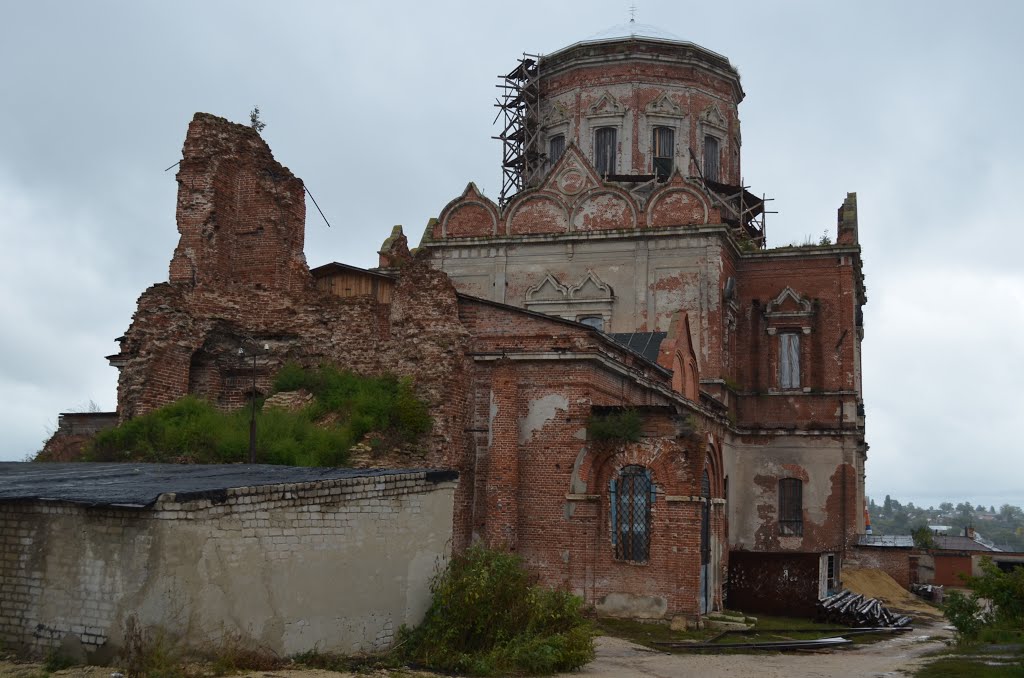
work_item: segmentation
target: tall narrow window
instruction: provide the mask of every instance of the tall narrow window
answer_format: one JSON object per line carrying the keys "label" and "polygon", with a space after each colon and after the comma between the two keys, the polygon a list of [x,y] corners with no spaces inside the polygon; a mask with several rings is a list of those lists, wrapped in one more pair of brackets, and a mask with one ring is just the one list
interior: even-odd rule
{"label": "tall narrow window", "polygon": [[658,180],[664,181],[672,174],[675,144],[674,139],[674,129],[667,127],[655,127],[652,131],[653,165],[655,174]]}
{"label": "tall narrow window", "polygon": [[800,388],[800,334],[793,332],[786,332],[779,335],[780,340],[779,351],[779,384],[781,389],[795,389]]}
{"label": "tall narrow window", "polygon": [[603,127],[595,130],[594,139],[594,150],[595,168],[600,176],[604,176],[616,173],[616,160],[617,130],[613,127]]}
{"label": "tall narrow window", "polygon": [[561,158],[565,150],[565,134],[559,134],[550,138],[549,141],[548,162],[551,167]]}
{"label": "tall narrow window", "polygon": [[802,536],[802,481],[797,478],[785,478],[779,480],[779,507],[778,522],[781,535]]}
{"label": "tall narrow window", "polygon": [[704,162],[703,173],[704,179],[717,182],[719,181],[720,152],[719,147],[719,142],[716,137],[708,135],[704,140]]}
{"label": "tall narrow window", "polygon": [[611,526],[612,539],[617,559],[634,562],[645,562],[649,559],[651,508],[655,498],[655,487],[652,482],[649,469],[635,464],[623,468],[618,477],[613,479],[610,484]]}

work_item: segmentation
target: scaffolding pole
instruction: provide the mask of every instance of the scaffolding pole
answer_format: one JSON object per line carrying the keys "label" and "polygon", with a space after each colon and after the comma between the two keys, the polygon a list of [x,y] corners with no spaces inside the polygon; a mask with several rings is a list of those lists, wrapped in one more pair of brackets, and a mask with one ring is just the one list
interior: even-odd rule
{"label": "scaffolding pole", "polygon": [[499,94],[494,105],[499,109],[495,122],[501,121],[501,132],[492,138],[502,141],[502,185],[498,206],[504,206],[516,194],[531,184],[543,167],[543,159],[538,149],[539,126],[540,82],[539,56],[524,53],[517,65],[510,73],[499,77]]}

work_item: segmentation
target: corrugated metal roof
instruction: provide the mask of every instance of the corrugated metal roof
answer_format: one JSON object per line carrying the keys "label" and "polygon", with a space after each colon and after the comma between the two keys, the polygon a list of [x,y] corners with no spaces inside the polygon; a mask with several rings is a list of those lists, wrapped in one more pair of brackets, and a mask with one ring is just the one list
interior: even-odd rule
{"label": "corrugated metal roof", "polygon": [[92,506],[118,505],[144,507],[152,505],[162,493],[175,493],[181,501],[216,495],[230,489],[351,478],[383,476],[426,471],[428,480],[439,482],[457,477],[457,472],[422,469],[397,469],[393,470],[338,468],[317,468],[264,465],[230,464],[207,465],[193,464],[97,463],[56,463],[0,462],[0,501],[59,501]]}
{"label": "corrugated metal roof", "polygon": [[857,545],[864,546],[892,547],[897,548],[906,548],[915,546],[911,535],[860,535]]}
{"label": "corrugated metal roof", "polygon": [[661,344],[667,336],[667,332],[635,332],[633,333],[612,333],[608,334],[613,340],[622,345],[639,354],[651,362],[657,364]]}

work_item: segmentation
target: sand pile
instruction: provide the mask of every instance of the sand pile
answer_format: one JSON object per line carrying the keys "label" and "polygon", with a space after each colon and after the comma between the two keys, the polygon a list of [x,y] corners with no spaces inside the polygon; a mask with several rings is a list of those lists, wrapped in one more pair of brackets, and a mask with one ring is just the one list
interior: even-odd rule
{"label": "sand pile", "polygon": [[903,588],[887,574],[881,570],[856,568],[842,568],[842,584],[844,588],[867,597],[879,599],[888,608],[892,611],[914,616],[926,615],[935,618],[941,617],[940,611]]}

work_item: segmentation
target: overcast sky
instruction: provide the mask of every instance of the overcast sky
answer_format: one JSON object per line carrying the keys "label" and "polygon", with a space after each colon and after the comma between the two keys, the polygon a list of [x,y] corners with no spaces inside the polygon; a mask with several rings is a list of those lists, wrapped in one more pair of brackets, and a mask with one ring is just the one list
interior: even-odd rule
{"label": "overcast sky", "polygon": [[[414,245],[428,222],[472,180],[494,199],[500,190],[500,148],[492,126],[496,76],[511,69],[521,52],[548,53],[628,20],[629,0],[537,3],[433,2],[57,2],[0,0],[0,323],[0,460],[19,460],[38,450],[55,426],[57,412],[115,407],[117,371],[104,361],[130,322],[139,293],[166,278],[176,235],[174,171],[189,120],[199,110],[243,122],[258,103],[275,157],[303,179],[333,224],[327,229],[311,204],[307,210],[306,254],[311,267],[332,261],[370,267],[393,224],[402,224]],[[767,227],[770,247],[835,233],[836,209],[849,190],[858,192],[868,298],[864,350],[869,496],[936,505],[942,500],[1024,505],[1024,466],[1017,417],[1024,417],[1024,278],[1020,187],[1024,184],[1024,136],[1021,132],[1024,2],[694,2],[635,0],[638,20],[723,54],[739,69],[747,98],[741,106],[743,175],[754,192],[775,198]]]}

